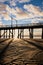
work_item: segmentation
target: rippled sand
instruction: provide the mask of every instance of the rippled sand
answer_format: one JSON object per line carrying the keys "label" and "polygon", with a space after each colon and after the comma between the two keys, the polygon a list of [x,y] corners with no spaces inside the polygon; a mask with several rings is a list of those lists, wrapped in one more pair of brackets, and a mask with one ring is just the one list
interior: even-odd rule
{"label": "rippled sand", "polygon": [[[0,57],[1,55],[0,59],[1,57],[0,61],[0,65],[41,65],[42,64],[43,65],[43,40],[41,39],[36,40],[38,39],[6,39],[8,40],[4,40],[2,43],[0,39]],[[5,47],[6,47],[6,48],[5,49]],[[4,50],[4,51],[3,52],[3,50]],[[2,55],[2,53],[3,53],[3,54]]]}

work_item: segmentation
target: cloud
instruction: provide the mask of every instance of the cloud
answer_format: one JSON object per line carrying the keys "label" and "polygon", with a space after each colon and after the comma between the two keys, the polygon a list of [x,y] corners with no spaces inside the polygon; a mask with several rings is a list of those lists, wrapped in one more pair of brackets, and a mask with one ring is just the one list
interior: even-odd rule
{"label": "cloud", "polygon": [[[27,19],[28,18],[28,21],[30,22],[29,19],[31,19],[31,21],[34,21],[37,22],[39,19],[42,20],[42,18],[41,19],[39,18],[38,17],[40,16],[40,17],[43,16],[43,12],[41,12],[40,8],[33,5],[31,3],[30,5],[24,5],[24,8],[25,10],[23,10],[23,9],[16,6],[15,8],[12,7],[11,9],[10,6],[7,5],[5,5],[6,7],[4,8],[5,12],[4,13],[1,12],[2,15],[4,20],[11,20],[11,17],[13,17],[13,20],[16,19],[18,20],[22,19],[23,20],[23,19]],[[34,18],[33,20],[31,18]],[[37,18],[36,18],[37,17]],[[35,20],[34,20],[35,19]]]}
{"label": "cloud", "polygon": [[30,2],[32,0],[13,0],[9,2],[15,3],[17,2],[21,3]]}
{"label": "cloud", "polygon": [[[1,5],[0,8],[0,13],[1,17],[0,15],[1,19],[3,18],[5,20],[11,20],[11,17],[10,19],[9,14],[7,10],[6,9],[7,5],[1,4],[0,5]],[[9,10],[10,12],[10,9]]]}
{"label": "cloud", "polygon": [[28,14],[25,12],[20,8],[16,7],[16,18],[19,19],[23,19],[28,17]]}
{"label": "cloud", "polygon": [[32,18],[31,23],[38,23],[40,22],[35,19],[33,19]]}
{"label": "cloud", "polygon": [[20,8],[16,7],[15,9],[13,8],[11,8],[7,5],[6,9],[8,14],[8,15],[12,15],[11,14],[15,16],[14,18],[18,19],[16,20],[21,19],[29,17],[27,16],[29,15]]}
{"label": "cloud", "polygon": [[20,4],[21,3],[30,2],[30,0],[18,0]]}
{"label": "cloud", "polygon": [[2,20],[2,16],[0,14],[0,25],[3,25]]}
{"label": "cloud", "polygon": [[0,20],[0,25],[4,25],[3,24]]}
{"label": "cloud", "polygon": [[18,15],[26,15],[26,11],[25,13],[21,8],[16,7],[16,11]]}
{"label": "cloud", "polygon": [[4,2],[9,0],[0,0],[0,2]]}
{"label": "cloud", "polygon": [[15,0],[11,0],[10,3],[11,6],[16,6]]}
{"label": "cloud", "polygon": [[[24,8],[26,11],[30,16],[28,17],[33,18],[35,19],[31,20],[33,22],[40,22],[38,20],[40,19],[41,21],[42,19],[43,18],[39,19],[41,18],[38,18],[43,16],[43,13],[40,8],[31,4],[29,5],[24,5]],[[36,17],[37,17],[37,18],[36,19]]]}
{"label": "cloud", "polygon": [[17,13],[15,9],[13,8],[11,8],[7,5],[6,7],[7,13],[11,18],[12,14],[14,16],[16,16],[16,12]]}
{"label": "cloud", "polygon": [[39,16],[43,16],[43,12],[41,12],[40,8],[31,4],[29,5],[24,5],[24,10],[25,8],[28,12],[28,13],[32,14],[36,16],[38,15]]}
{"label": "cloud", "polygon": [[2,12],[3,13],[5,11],[6,7],[6,5],[1,3],[0,4],[0,14]]}
{"label": "cloud", "polygon": [[22,9],[18,7],[14,8],[10,8],[7,4],[6,6],[5,4],[6,8],[4,8],[5,11],[6,9],[6,11],[2,13],[3,10],[2,8],[1,15],[2,15],[4,20],[11,20],[11,16],[13,15],[13,19],[14,18],[18,19],[16,20],[26,18],[28,17],[28,14],[22,10]]}
{"label": "cloud", "polygon": [[4,18],[4,20],[11,20],[10,16],[7,14],[3,14]]}
{"label": "cloud", "polygon": [[5,13],[3,13],[1,18],[4,20],[11,20],[11,19],[8,14],[7,12]]}

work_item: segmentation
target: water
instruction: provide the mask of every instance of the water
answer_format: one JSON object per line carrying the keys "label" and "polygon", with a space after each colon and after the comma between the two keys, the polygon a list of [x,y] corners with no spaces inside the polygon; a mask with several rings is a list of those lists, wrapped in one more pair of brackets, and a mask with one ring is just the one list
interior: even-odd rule
{"label": "water", "polygon": [[[33,38],[41,38],[42,34],[42,29],[41,28],[39,29],[34,29],[33,32]],[[24,38],[29,38],[29,29],[24,29],[24,33],[22,34],[24,34]],[[17,38],[18,36],[18,29],[14,29],[16,30],[13,30],[13,38]],[[4,35],[4,30],[1,30],[1,33],[2,39]],[[9,36],[9,30],[7,30],[7,39]],[[10,30],[10,39],[12,36],[12,30]],[[20,34],[20,29],[19,31],[19,36]],[[5,39],[6,37],[6,33],[5,34]],[[6,32],[6,29],[5,31]]]}

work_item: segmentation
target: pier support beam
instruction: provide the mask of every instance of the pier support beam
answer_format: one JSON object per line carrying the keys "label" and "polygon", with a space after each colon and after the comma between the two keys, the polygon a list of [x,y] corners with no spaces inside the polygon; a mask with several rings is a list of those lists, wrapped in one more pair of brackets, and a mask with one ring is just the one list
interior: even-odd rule
{"label": "pier support beam", "polygon": [[6,39],[7,37],[7,29],[6,31]]}
{"label": "pier support beam", "polygon": [[22,38],[24,38],[24,29],[22,29]]}
{"label": "pier support beam", "polygon": [[5,29],[4,31],[4,35],[3,33],[5,39]]}
{"label": "pier support beam", "polygon": [[13,28],[12,30],[12,39],[13,37]]}
{"label": "pier support beam", "polygon": [[42,29],[42,40],[43,38],[43,27]]}
{"label": "pier support beam", "polygon": [[0,31],[0,39],[1,37],[1,29]]}
{"label": "pier support beam", "polygon": [[20,32],[20,39],[24,37],[24,29],[21,29]]}
{"label": "pier support beam", "polygon": [[9,30],[9,39],[10,37],[10,28]]}
{"label": "pier support beam", "polygon": [[15,29],[13,30],[14,34],[14,39],[15,37]]}
{"label": "pier support beam", "polygon": [[18,31],[18,37],[16,38],[19,38],[19,28]]}
{"label": "pier support beam", "polygon": [[21,38],[21,29],[20,31],[20,40]]}
{"label": "pier support beam", "polygon": [[30,38],[33,38],[33,28],[29,29],[29,34]]}

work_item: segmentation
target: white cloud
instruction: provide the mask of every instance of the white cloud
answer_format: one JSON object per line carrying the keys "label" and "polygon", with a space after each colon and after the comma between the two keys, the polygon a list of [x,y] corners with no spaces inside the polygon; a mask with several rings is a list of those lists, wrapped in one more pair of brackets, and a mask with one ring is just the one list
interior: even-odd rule
{"label": "white cloud", "polygon": [[30,0],[18,0],[20,4],[21,3],[30,2]]}
{"label": "white cloud", "polygon": [[16,4],[14,0],[13,0],[11,1],[10,2],[11,7],[12,6],[16,6]]}
{"label": "white cloud", "polygon": [[[13,17],[18,20],[21,19],[25,19],[30,18],[28,19],[33,18],[36,17],[41,16],[39,17],[43,16],[43,12],[41,12],[39,7],[34,6],[31,4],[29,5],[24,5],[24,9],[27,11],[24,11],[20,8],[18,7],[14,8],[10,8],[7,4],[5,10],[7,11],[3,14],[1,13],[3,16],[5,21],[6,20],[11,20],[11,15],[10,17],[11,14],[17,17]],[[35,20],[33,19],[34,20],[31,20],[36,22],[36,21],[40,19],[38,17],[37,19],[35,18]],[[40,20],[42,20],[41,18]]]}
{"label": "white cloud", "polygon": [[[12,14],[12,15],[15,15],[16,16],[16,19],[23,19],[23,18],[27,18],[28,16],[26,12],[23,11],[21,8],[16,7],[15,9],[14,8],[10,8],[8,5],[5,5],[3,4],[5,7],[4,7],[4,11],[3,10],[1,7],[2,10],[1,13],[3,16],[5,20],[11,20],[11,16],[10,15]],[[3,11],[3,13],[2,12]],[[3,7],[3,6],[2,7]],[[5,11],[6,10],[6,11]],[[4,11],[5,11],[5,12]]]}
{"label": "white cloud", "polygon": [[[11,19],[8,12],[6,8],[9,6],[2,4],[1,8],[2,10],[0,12],[1,17],[0,15],[1,19],[3,18],[5,20],[11,20]],[[8,9],[9,11],[11,10],[9,9]],[[4,8],[3,9],[3,7],[4,7]]]}
{"label": "white cloud", "polygon": [[14,3],[13,2],[15,3],[17,2],[21,3],[30,2],[32,0],[13,0],[10,2]]}
{"label": "white cloud", "polygon": [[24,5],[24,9],[26,9],[29,13],[34,15],[37,16],[38,15],[39,16],[43,16],[43,12],[41,12],[39,7],[35,6],[34,7],[31,3],[30,5]]}
{"label": "white cloud", "polygon": [[0,2],[4,2],[9,0],[0,0]]}
{"label": "white cloud", "polygon": [[28,14],[25,12],[20,8],[16,7],[16,17],[17,19],[21,19],[28,18]]}
{"label": "white cloud", "polygon": [[6,5],[1,3],[0,4],[0,12],[1,12],[5,11],[6,7]]}
{"label": "white cloud", "polygon": [[35,19],[33,19],[32,18],[31,23],[38,23],[40,22]]}
{"label": "white cloud", "polygon": [[2,20],[1,18],[0,23],[0,28],[1,26],[2,24],[3,26]]}
{"label": "white cloud", "polygon": [[[33,18],[34,18],[32,21],[33,22],[38,22],[36,21],[40,19],[38,18],[40,15],[40,17],[43,16],[43,13],[40,9],[40,8],[31,4],[29,5],[24,5],[24,8],[26,11],[30,16],[28,17]],[[42,20],[42,17],[41,19],[39,20]],[[35,18],[36,16],[37,18]]]}
{"label": "white cloud", "polygon": [[0,20],[0,25],[2,25],[2,22]]}
{"label": "white cloud", "polygon": [[16,16],[16,19],[20,19],[27,18],[28,17],[27,13],[25,13],[22,9],[17,7],[14,9],[15,8],[10,8],[8,5],[6,8],[8,15],[11,14]]}

